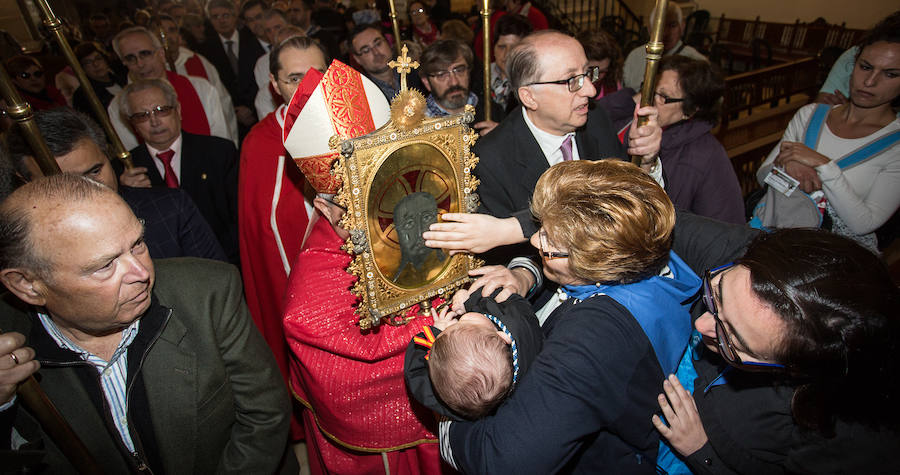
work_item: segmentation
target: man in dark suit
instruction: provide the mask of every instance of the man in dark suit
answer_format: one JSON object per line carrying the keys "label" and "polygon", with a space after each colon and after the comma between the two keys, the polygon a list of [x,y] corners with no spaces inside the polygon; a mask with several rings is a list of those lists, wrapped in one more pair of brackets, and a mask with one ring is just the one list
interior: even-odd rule
{"label": "man in dark suit", "polygon": [[[164,188],[135,188],[118,185],[116,173],[108,158],[106,137],[98,125],[87,116],[67,107],[36,113],[35,120],[44,140],[63,173],[85,176],[101,183],[118,192],[135,214],[144,224],[144,238],[151,256],[155,259],[190,256],[225,261],[225,255],[214,234],[190,197],[184,190]],[[33,177],[38,176],[32,150],[20,132],[16,131],[9,135],[7,142],[14,171],[29,182]]]}
{"label": "man in dark suit", "polygon": [[[212,0],[207,5],[208,17],[216,33],[208,37],[198,50],[216,67],[222,81],[232,98],[239,124],[239,134],[242,138],[257,120],[253,104],[258,87],[254,79],[253,72],[257,59],[267,52],[259,40],[248,28],[237,29],[237,12],[233,4],[228,0]],[[255,2],[259,4],[258,0],[252,0],[249,4]],[[247,4],[242,10],[247,11]]]}
{"label": "man in dark suit", "polygon": [[126,107],[125,112],[136,132],[144,143],[131,150],[132,158],[136,167],[145,167],[151,186],[166,186],[170,188],[182,188],[192,197],[222,246],[230,262],[239,263],[239,251],[237,233],[237,197],[238,159],[237,150],[231,142],[217,137],[195,135],[181,131],[180,106],[174,91],[169,84],[161,80],[146,80],[131,83],[122,92]]}
{"label": "man in dark suit", "polygon": [[[552,165],[567,160],[615,158],[627,159],[628,154],[644,156],[642,167],[661,181],[661,168],[657,156],[662,132],[656,122],[657,110],[650,106],[637,112],[650,118],[648,125],[630,132],[627,150],[617,135],[603,109],[591,109],[591,98],[596,95],[592,82],[596,69],[588,67],[586,55],[579,42],[570,36],[551,30],[542,30],[529,35],[510,52],[507,62],[511,85],[522,106],[512,112],[490,133],[475,143],[474,152],[480,159],[475,172],[481,182],[477,190],[482,202],[481,212],[499,218],[505,218],[491,224],[492,233],[485,233],[471,216],[461,218],[458,223],[437,224],[431,229],[475,236],[478,242],[465,244],[450,233],[426,233],[426,239],[443,243],[429,242],[428,246],[481,251],[506,244],[519,243],[514,246],[499,249],[487,257],[490,262],[499,264],[514,256],[531,256],[532,260],[514,259],[512,274],[503,269],[475,286],[485,285],[485,292],[490,294],[497,285],[525,294],[542,280],[536,251],[525,243],[540,225],[534,222],[529,209],[529,203],[538,178]],[[548,288],[535,300],[539,306],[548,300],[553,289]],[[445,222],[457,217],[445,215]]]}

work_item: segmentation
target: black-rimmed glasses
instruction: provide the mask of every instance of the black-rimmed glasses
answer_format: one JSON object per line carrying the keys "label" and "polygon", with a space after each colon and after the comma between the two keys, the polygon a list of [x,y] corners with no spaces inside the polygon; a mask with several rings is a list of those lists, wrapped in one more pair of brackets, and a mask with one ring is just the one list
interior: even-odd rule
{"label": "black-rimmed glasses", "polygon": [[527,85],[556,84],[567,85],[569,92],[577,92],[582,88],[586,79],[592,83],[598,80],[600,76],[600,71],[598,66],[592,66],[587,68],[586,72],[581,74],[575,75],[569,78],[553,81],[547,81],[535,82]]}
{"label": "black-rimmed glasses", "polygon": [[734,366],[750,370],[765,371],[763,370],[784,368],[784,365],[776,363],[768,363],[747,361],[743,361],[738,354],[724,325],[719,316],[718,306],[714,294],[711,282],[713,277],[729,269],[736,264],[730,263],[706,271],[702,281],[703,295],[703,300],[709,312],[713,317],[715,322],[716,340],[719,353],[725,361]]}
{"label": "black-rimmed glasses", "polygon": [[151,116],[163,117],[167,117],[175,110],[175,106],[167,105],[157,106],[145,111],[134,113],[127,118],[133,123],[142,123],[150,120]]}
{"label": "black-rimmed glasses", "polygon": [[667,104],[678,103],[685,101],[685,98],[674,98],[666,95],[659,92],[655,92],[655,95],[661,99],[663,104]]}
{"label": "black-rimmed glasses", "polygon": [[544,251],[545,248],[549,247],[546,241],[546,233],[543,231],[539,231],[539,240],[540,248],[539,250],[541,255],[548,260],[567,258],[569,257],[569,253],[565,252],[553,251]]}
{"label": "black-rimmed glasses", "polygon": [[463,64],[448,70],[443,70],[428,74],[428,76],[441,82],[447,81],[452,74],[455,77],[463,77],[467,74],[469,69],[468,65]]}

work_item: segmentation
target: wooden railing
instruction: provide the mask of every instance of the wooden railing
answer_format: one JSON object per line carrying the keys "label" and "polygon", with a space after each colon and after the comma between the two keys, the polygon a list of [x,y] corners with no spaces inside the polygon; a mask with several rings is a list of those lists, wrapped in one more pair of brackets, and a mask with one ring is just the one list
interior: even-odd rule
{"label": "wooden railing", "polygon": [[644,27],[642,18],[636,14],[621,0],[541,0],[534,3],[558,19],[561,29],[574,33],[583,30],[595,30],[601,28],[617,37],[620,41],[639,40]]}
{"label": "wooden railing", "polygon": [[727,77],[723,107],[722,128],[727,128],[729,121],[735,119],[742,111],[752,115],[754,108],[766,104],[771,104],[773,108],[778,106],[780,100],[790,101],[791,96],[802,93],[814,94],[817,87],[818,59],[814,57],[807,57],[793,61]]}
{"label": "wooden railing", "polygon": [[798,109],[810,101],[817,90],[818,59],[811,56],[790,62],[727,77],[721,124],[714,133],[726,149],[738,176],[742,191],[745,195],[757,187],[755,172],[766,155],[781,137],[788,123]]}

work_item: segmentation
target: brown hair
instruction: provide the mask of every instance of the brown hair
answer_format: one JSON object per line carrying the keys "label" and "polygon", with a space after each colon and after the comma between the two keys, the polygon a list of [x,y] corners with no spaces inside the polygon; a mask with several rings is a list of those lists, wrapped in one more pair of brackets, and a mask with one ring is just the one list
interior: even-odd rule
{"label": "brown hair", "polygon": [[706,121],[713,125],[717,123],[720,115],[722,98],[725,90],[725,81],[720,72],[706,60],[699,60],[679,55],[671,55],[663,58],[659,63],[657,79],[659,79],[664,71],[675,71],[678,76],[678,85],[683,90],[684,101],[682,105],[682,112],[694,119]]}
{"label": "brown hair", "polygon": [[510,346],[494,331],[477,326],[456,324],[441,333],[434,343],[430,354],[428,366],[430,379],[438,397],[455,412],[469,419],[477,419],[486,415],[507,396],[512,386],[513,366]]}
{"label": "brown hair", "polygon": [[554,165],[541,176],[536,186],[531,207],[533,213],[554,242],[569,252],[568,266],[576,277],[591,282],[622,284],[638,281],[659,273],[668,261],[675,219],[674,207],[664,190],[636,165],[616,159],[607,159],[598,161],[571,161]]}
{"label": "brown hair", "polygon": [[608,58],[610,61],[606,74],[601,83],[602,87],[607,91],[616,91],[621,80],[623,72],[623,55],[615,39],[607,32],[600,30],[587,30],[578,34],[577,38],[584,48],[586,56],[589,61],[601,61]]}

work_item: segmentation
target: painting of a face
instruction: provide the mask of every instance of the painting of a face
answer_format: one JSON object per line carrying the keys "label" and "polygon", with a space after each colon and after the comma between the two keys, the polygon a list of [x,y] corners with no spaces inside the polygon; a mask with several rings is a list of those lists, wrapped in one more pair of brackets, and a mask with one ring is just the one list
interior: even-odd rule
{"label": "painting of a face", "polygon": [[441,250],[426,247],[422,234],[428,229],[430,225],[437,222],[438,215],[436,199],[428,192],[417,192],[406,196],[398,202],[394,209],[393,218],[401,253],[400,263],[392,281],[397,282],[408,272],[415,274],[423,272],[426,268],[426,261],[434,254],[441,263],[446,257]]}
{"label": "painting of a face", "polygon": [[373,182],[373,191],[370,195],[370,210],[376,210],[370,222],[371,235],[377,237],[372,244],[379,270],[385,279],[402,288],[416,288],[433,280],[441,273],[449,257],[445,252],[426,247],[422,235],[432,224],[437,222],[442,213],[460,209],[457,201],[451,197],[453,173],[449,162],[441,152],[433,146],[424,144],[413,144],[402,147],[390,154],[380,167]]}

